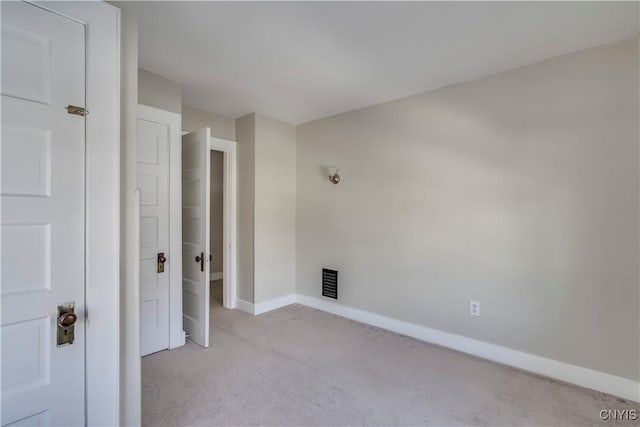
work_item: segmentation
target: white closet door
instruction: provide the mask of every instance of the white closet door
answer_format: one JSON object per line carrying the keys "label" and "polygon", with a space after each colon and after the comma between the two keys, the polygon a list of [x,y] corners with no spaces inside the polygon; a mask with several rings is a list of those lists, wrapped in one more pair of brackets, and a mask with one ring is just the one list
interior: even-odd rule
{"label": "white closet door", "polygon": [[[2,217],[1,234],[1,293],[2,297],[1,364],[2,425],[58,425],[77,426],[85,424],[85,304],[85,117],[81,114],[85,103],[85,26],[79,23],[24,2],[1,2],[1,48],[2,64],[1,171]],[[70,328],[57,328],[58,321],[69,326],[75,320],[72,343]],[[73,306],[74,314],[59,312],[58,306]],[[80,107],[79,114],[70,114],[65,108],[69,105]],[[58,345],[58,329],[62,340],[68,343]]]}
{"label": "white closet door", "polygon": [[169,126],[151,121],[138,119],[138,186],[141,192],[140,221],[140,248],[141,349],[142,356],[169,348],[169,271],[171,267],[169,245]]}

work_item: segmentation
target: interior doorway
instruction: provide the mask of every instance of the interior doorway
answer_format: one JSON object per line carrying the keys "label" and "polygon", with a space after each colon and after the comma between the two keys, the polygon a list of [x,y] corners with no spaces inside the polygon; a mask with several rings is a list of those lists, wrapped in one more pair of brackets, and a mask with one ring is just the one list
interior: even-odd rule
{"label": "interior doorway", "polygon": [[210,305],[211,309],[210,314],[212,317],[216,308],[223,306],[224,302],[223,274],[224,268],[223,234],[224,226],[224,152],[212,149],[210,152],[210,251]]}
{"label": "interior doorway", "polygon": [[236,258],[235,254],[236,228],[236,142],[232,141],[211,137],[209,146],[210,150],[210,247],[211,254],[210,271],[210,297],[212,312],[214,307],[223,307],[229,309],[236,308]]}

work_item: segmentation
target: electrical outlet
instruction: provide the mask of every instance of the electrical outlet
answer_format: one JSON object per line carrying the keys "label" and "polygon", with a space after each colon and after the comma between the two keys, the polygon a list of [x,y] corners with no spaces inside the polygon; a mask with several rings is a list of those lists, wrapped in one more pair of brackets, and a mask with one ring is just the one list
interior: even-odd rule
{"label": "electrical outlet", "polygon": [[480,316],[480,303],[476,301],[470,300],[469,303],[469,310],[470,314],[476,316]]}

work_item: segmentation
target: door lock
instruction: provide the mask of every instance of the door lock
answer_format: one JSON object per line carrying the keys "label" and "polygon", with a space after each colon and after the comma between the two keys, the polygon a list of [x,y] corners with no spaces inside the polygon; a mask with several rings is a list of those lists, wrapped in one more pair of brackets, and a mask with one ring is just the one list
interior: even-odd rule
{"label": "door lock", "polygon": [[74,312],[74,303],[65,303],[67,304],[58,305],[57,330],[57,345],[58,347],[66,345],[73,344],[74,340],[74,336],[75,324],[77,320],[77,316]]}
{"label": "door lock", "polygon": [[164,271],[164,265],[167,260],[167,259],[164,255],[164,253],[158,253],[157,256],[157,272],[159,273],[163,273]]}

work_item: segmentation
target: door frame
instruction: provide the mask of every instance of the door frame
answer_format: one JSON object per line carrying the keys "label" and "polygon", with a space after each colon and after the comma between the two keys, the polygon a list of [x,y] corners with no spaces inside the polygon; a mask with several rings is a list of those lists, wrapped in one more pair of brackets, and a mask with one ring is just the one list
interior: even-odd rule
{"label": "door frame", "polygon": [[85,119],[86,144],[85,173],[85,334],[85,409],[87,425],[119,425],[120,373],[120,276],[120,72],[120,9],[104,2],[28,2],[35,6],[70,19],[85,25],[86,72],[85,76],[86,94],[85,108],[90,112]]}
{"label": "door frame", "polygon": [[[209,150],[222,152],[224,156],[223,187],[223,286],[223,307],[229,309],[235,309],[237,306],[237,214],[237,157],[236,142],[214,137],[209,138]],[[206,187],[210,187],[211,183],[209,180]],[[211,218],[206,218],[209,223]]]}
{"label": "door frame", "polygon": [[168,126],[169,130],[168,140],[169,150],[169,249],[170,255],[168,259],[169,267],[169,350],[185,345],[185,337],[182,320],[182,219],[181,196],[182,192],[181,175],[181,114],[156,108],[138,103],[137,118],[148,121]]}

